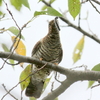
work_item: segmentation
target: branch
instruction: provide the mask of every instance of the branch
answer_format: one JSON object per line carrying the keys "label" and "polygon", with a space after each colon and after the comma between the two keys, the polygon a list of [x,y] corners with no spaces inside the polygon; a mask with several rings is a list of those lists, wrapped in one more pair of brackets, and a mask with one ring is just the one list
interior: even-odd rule
{"label": "branch", "polygon": [[62,17],[59,18],[70,26],[74,28],[82,33],[87,36],[94,40],[98,43],[100,44],[100,39],[99,39],[94,35],[92,35],[87,32],[80,27],[77,26],[70,22],[69,20]]}
{"label": "branch", "polygon": [[[99,78],[100,80],[100,72],[98,71],[78,71],[69,69],[59,66],[57,66],[49,62],[43,61],[40,60],[33,57],[29,57],[23,56],[16,54],[12,54],[12,56],[10,52],[0,52],[0,58],[7,58],[9,55],[9,59],[11,59],[16,60],[20,62],[33,63],[31,64],[45,65],[45,67],[49,68],[67,76],[67,79],[65,81],[61,82],[61,85],[47,96],[44,98],[42,99],[45,100],[51,100],[55,99],[58,95],[62,94],[65,90],[75,82],[78,81],[83,80],[81,81],[85,80],[98,81]],[[17,86],[19,83],[16,85]]]}
{"label": "branch", "polygon": [[9,55],[9,59],[11,59],[16,60],[20,62],[24,62],[28,63],[37,64],[43,66],[44,64],[46,68],[47,67],[56,71],[67,76],[68,79],[71,78],[77,81],[80,80],[90,80],[97,81],[100,77],[100,72],[96,71],[77,71],[69,69],[68,70],[65,66],[65,68],[61,66],[58,66],[52,63],[48,62],[42,60],[42,61],[33,57],[29,57],[23,56],[16,54],[12,54],[12,56],[10,52],[0,52],[0,58],[7,58]]}
{"label": "branch", "polygon": [[62,84],[56,89],[52,92],[47,95],[47,96],[42,99],[43,100],[53,100],[65,91],[68,87],[74,83],[74,82],[75,81],[71,80],[66,79],[63,83],[62,81]]}
{"label": "branch", "polygon": [[100,1],[96,0],[91,0],[94,2],[98,4],[99,5],[100,5]]}
{"label": "branch", "polygon": [[[59,66],[57,66],[49,62],[46,62],[46,61],[41,61],[41,60],[31,57],[22,56],[17,54],[13,54],[11,55],[11,53],[10,52],[2,52],[0,51],[0,58],[7,58],[9,56],[9,59],[12,59],[17,61],[21,63],[21,62],[26,62],[26,63],[33,63],[33,64],[38,64],[42,66],[46,64],[46,67],[49,67],[52,66],[52,69],[59,72],[62,74],[66,75],[65,68],[63,68]],[[10,55],[10,56],[9,56]]]}
{"label": "branch", "polygon": [[100,12],[96,7],[91,1],[92,0],[89,0],[89,1],[95,10],[100,14]]}
{"label": "branch", "polygon": [[[60,17],[60,19],[70,26],[81,32],[83,34],[87,36],[95,41],[100,44],[100,39],[99,39],[94,35],[92,35],[84,30],[80,27],[75,25],[72,23],[67,19],[63,17]],[[43,0],[42,2],[46,5],[50,7],[52,6],[50,5],[46,2]],[[100,3],[95,0],[91,0],[98,3]]]}
{"label": "branch", "polygon": [[[17,98],[10,93],[8,94],[16,100],[19,100]],[[5,85],[3,83],[2,85],[4,88],[7,93],[9,91],[7,90]]]}

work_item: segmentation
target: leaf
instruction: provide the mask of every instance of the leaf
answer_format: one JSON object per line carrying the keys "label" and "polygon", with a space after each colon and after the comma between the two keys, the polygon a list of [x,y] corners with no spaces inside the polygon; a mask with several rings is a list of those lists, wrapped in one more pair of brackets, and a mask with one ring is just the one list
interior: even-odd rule
{"label": "leaf", "polygon": [[45,5],[40,9],[43,10],[47,9],[48,6]]}
{"label": "leaf", "polygon": [[[51,4],[56,0],[50,0],[46,3]],[[48,6],[44,5],[41,10],[45,10]]]}
{"label": "leaf", "polygon": [[96,82],[94,81],[89,81],[88,84],[88,88],[89,88]]}
{"label": "leaf", "polygon": [[[9,27],[8,30],[12,33],[17,36],[19,32],[18,28],[17,28],[13,26],[11,27]],[[21,37],[24,41],[26,39],[21,35]]]}
{"label": "leaf", "polygon": [[39,0],[38,2],[42,1],[43,0]]}
{"label": "leaf", "polygon": [[[100,63],[96,65],[91,69],[94,71],[100,71]],[[89,81],[88,86],[89,89],[95,82],[96,81]]]}
{"label": "leaf", "polygon": [[61,14],[56,10],[50,7],[48,7],[47,10],[47,14],[53,16],[63,17],[62,16],[62,14]]}
{"label": "leaf", "polygon": [[45,81],[43,88],[43,92],[44,92],[46,88],[50,81],[51,77],[49,79],[48,77]]}
{"label": "leaf", "polygon": [[15,35],[18,35],[19,31],[16,27],[13,26],[7,29]]}
{"label": "leaf", "polygon": [[38,12],[40,11],[35,11],[34,16],[35,17],[39,15],[46,15],[46,11],[42,11]]}
{"label": "leaf", "polygon": [[34,16],[35,17],[39,15],[48,15],[55,16],[62,17],[62,14],[61,14],[56,10],[50,7],[46,7],[48,8],[44,11],[42,11],[38,12],[40,11],[35,11]]}
{"label": "leaf", "polygon": [[5,52],[9,52],[9,51],[8,47],[4,44],[2,44],[2,47]]}
{"label": "leaf", "polygon": [[53,100],[58,100],[58,98],[56,98]]}
{"label": "leaf", "polygon": [[96,65],[91,69],[94,71],[100,71],[100,63]]}
{"label": "leaf", "polygon": [[83,36],[79,41],[75,47],[74,49],[73,56],[72,58],[74,63],[78,61],[81,57],[84,45],[84,37],[86,36]]}
{"label": "leaf", "polygon": [[[26,48],[24,44],[21,40],[20,41],[18,37],[16,40],[14,39],[17,37],[13,36],[11,37],[13,42],[15,41],[15,42],[14,47],[16,48],[15,51],[17,54],[25,56],[26,54]],[[23,67],[23,63],[20,63],[20,66]]]}
{"label": "leaf", "polygon": [[29,100],[38,100],[36,98],[32,97],[30,97]]}
{"label": "leaf", "polygon": [[74,19],[75,19],[75,18],[80,12],[80,7],[81,3],[80,5],[80,0],[68,0],[68,8],[70,13]]}
{"label": "leaf", "polygon": [[[5,52],[10,52],[10,51],[6,45],[4,44],[2,44],[2,47]],[[9,61],[11,64],[14,64],[14,60],[10,59],[9,60]],[[12,65],[12,66],[13,66],[14,65]]]}
{"label": "leaf", "polygon": [[0,7],[2,4],[2,0],[0,0]]}
{"label": "leaf", "polygon": [[[15,60],[9,59],[9,61],[11,64],[15,64],[14,61]],[[14,65],[11,66],[14,67]]]}
{"label": "leaf", "polygon": [[2,13],[4,12],[0,11],[0,16],[4,14]]}
{"label": "leaf", "polygon": [[15,42],[14,47],[16,48],[15,51],[17,54],[25,56],[26,54],[26,48],[24,44],[21,40],[20,41],[18,37],[16,40],[14,39],[17,37],[13,36],[11,38],[13,42],[15,41]]}
{"label": "leaf", "polygon": [[28,0],[21,0],[22,4],[28,8],[29,9],[30,9],[29,2],[28,4]]}
{"label": "leaf", "polygon": [[31,65],[29,65],[21,72],[20,77],[20,79],[19,79],[21,83],[20,84],[22,92],[28,85],[30,81],[30,77],[28,77],[31,73]]}
{"label": "leaf", "polygon": [[22,6],[21,0],[10,0],[12,6],[13,5],[16,9],[16,10],[20,11],[20,10]]}

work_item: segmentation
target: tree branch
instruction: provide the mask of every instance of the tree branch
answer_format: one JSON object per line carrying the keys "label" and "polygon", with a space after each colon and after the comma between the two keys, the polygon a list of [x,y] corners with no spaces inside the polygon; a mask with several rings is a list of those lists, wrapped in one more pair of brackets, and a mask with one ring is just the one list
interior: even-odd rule
{"label": "tree branch", "polygon": [[47,67],[51,69],[61,73],[62,74],[66,75],[67,77],[67,79],[61,83],[61,85],[47,96],[48,97],[43,98],[43,100],[52,100],[62,93],[71,85],[75,82],[78,81],[83,80],[81,81],[85,80],[98,81],[99,78],[100,80],[100,72],[98,71],[78,71],[69,69],[59,66],[57,66],[49,62],[43,61],[40,60],[33,57],[29,57],[23,56],[16,54],[12,54],[12,56],[10,52],[0,52],[0,58],[7,58],[9,55],[9,59],[11,59],[16,60],[20,62],[33,63],[31,64],[45,65],[45,67]]}
{"label": "tree branch", "polygon": [[98,4],[99,5],[100,5],[100,1],[96,0],[91,0],[94,2]]}
{"label": "tree branch", "polygon": [[87,36],[94,40],[98,43],[100,43],[100,39],[99,39],[94,35],[92,35],[87,32],[80,27],[77,26],[70,22],[69,20],[62,17],[59,18],[70,26],[74,28],[82,33]]}
{"label": "tree branch", "polygon": [[74,83],[74,82],[75,81],[66,79],[63,83],[62,81],[62,84],[56,89],[47,95],[47,96],[42,99],[43,100],[53,100],[65,91],[68,87]]}
{"label": "tree branch", "polygon": [[12,54],[12,56],[10,52],[0,52],[0,58],[7,58],[9,55],[9,59],[18,60],[16,61],[29,63],[41,65],[43,66],[44,64],[45,66],[58,72],[67,76],[68,80],[70,78],[76,80],[74,81],[83,80],[90,80],[97,81],[100,77],[100,72],[98,71],[78,71],[65,68],[61,66],[58,66],[52,63],[48,62],[42,60],[42,61],[33,57],[29,57],[23,56],[16,54]]}
{"label": "tree branch", "polygon": [[[92,35],[84,30],[80,27],[75,25],[72,23],[67,19],[63,17],[60,17],[60,19],[73,28],[79,31],[83,34],[87,36],[95,41],[100,44],[100,39],[99,39],[94,35]],[[50,7],[52,6],[50,5],[46,2],[43,0],[42,2],[46,5]],[[91,0],[98,3],[100,3],[95,0]]]}

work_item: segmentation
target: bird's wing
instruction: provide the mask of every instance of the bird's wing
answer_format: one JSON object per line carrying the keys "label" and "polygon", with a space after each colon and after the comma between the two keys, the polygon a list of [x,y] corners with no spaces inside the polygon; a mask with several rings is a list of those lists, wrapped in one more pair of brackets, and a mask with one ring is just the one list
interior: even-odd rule
{"label": "bird's wing", "polygon": [[38,41],[34,47],[32,51],[32,56],[38,51],[41,46],[41,41]]}
{"label": "bird's wing", "polygon": [[59,56],[59,64],[61,61],[63,56],[63,52],[62,48],[61,48]]}

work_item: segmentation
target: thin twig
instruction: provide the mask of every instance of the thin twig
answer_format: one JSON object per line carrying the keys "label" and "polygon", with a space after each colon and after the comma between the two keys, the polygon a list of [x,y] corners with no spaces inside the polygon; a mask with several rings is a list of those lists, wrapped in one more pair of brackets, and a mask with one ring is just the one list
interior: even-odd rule
{"label": "thin twig", "polygon": [[21,63],[19,62],[18,62],[14,64],[12,64],[8,62],[4,59],[2,57],[3,62],[4,61],[9,65],[17,65]]}
{"label": "thin twig", "polygon": [[48,6],[51,7],[51,4],[48,3],[44,0],[42,0],[43,3]]}
{"label": "thin twig", "polygon": [[54,84],[54,82],[52,82],[51,88],[51,92],[53,92]]}
{"label": "thin twig", "polygon": [[100,14],[100,12],[96,7],[91,1],[92,0],[89,0],[89,1],[95,10]]}
{"label": "thin twig", "polygon": [[91,0],[94,2],[99,5],[100,5],[100,1],[96,0]]}
{"label": "thin twig", "polygon": [[3,64],[1,68],[0,66],[0,71],[2,69],[9,58],[13,53],[13,51],[6,59]]}
{"label": "thin twig", "polygon": [[[12,97],[16,100],[19,100],[17,98],[10,93],[8,94],[12,96],[10,97]],[[5,85],[3,83],[2,85],[6,92],[8,92],[8,90],[7,90]]]}
{"label": "thin twig", "polygon": [[20,30],[20,28],[15,19],[14,18],[13,14],[11,12],[8,7],[7,3],[3,0],[4,4],[5,3],[7,10],[15,23],[19,30]]}
{"label": "thin twig", "polygon": [[57,72],[55,72],[55,80],[59,82],[59,83],[63,83],[57,79]]}
{"label": "thin twig", "polygon": [[95,87],[100,86],[100,82],[99,84],[92,86],[91,89],[93,89]]}

